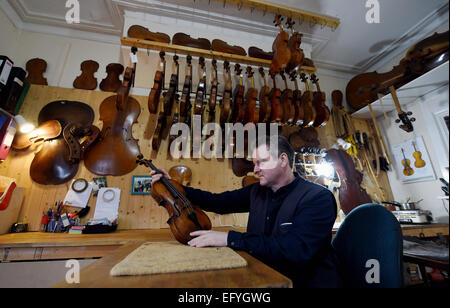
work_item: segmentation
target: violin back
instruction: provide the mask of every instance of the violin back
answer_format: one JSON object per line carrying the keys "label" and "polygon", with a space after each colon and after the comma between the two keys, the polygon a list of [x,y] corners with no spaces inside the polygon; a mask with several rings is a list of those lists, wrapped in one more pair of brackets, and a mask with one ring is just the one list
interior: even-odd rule
{"label": "violin back", "polygon": [[273,58],[273,52],[266,52],[261,49],[257,47],[251,46],[253,47],[249,47],[248,51],[248,55],[251,57],[258,58],[266,60],[272,60]]}
{"label": "violin back", "polygon": [[81,63],[81,68],[82,74],[75,79],[73,83],[74,88],[79,89],[91,90],[95,90],[97,87],[97,80],[94,76],[94,74],[98,71],[99,65],[96,61],[88,60]]}
{"label": "violin back", "polygon": [[30,60],[29,60],[26,65],[26,69],[28,73],[27,77],[25,78],[25,82],[27,82],[31,84],[40,85],[48,85],[47,80],[43,75],[45,72],[47,68],[47,63],[44,59],[35,58]]}
{"label": "violin back", "polygon": [[291,55],[290,60],[285,69],[286,72],[289,73],[295,70],[296,70],[302,66],[304,59],[304,55],[303,51],[300,47],[302,36],[300,33],[294,33],[290,38],[288,42],[288,47],[291,53]]}
{"label": "violin back", "polygon": [[245,56],[247,55],[245,49],[239,46],[232,46],[227,43],[226,42],[219,39],[214,39],[212,42],[212,50],[215,51],[238,55]]}
{"label": "violin back", "polygon": [[159,42],[166,43],[170,43],[170,38],[167,34],[159,32],[155,33],[150,31],[146,28],[142,26],[136,25],[134,25],[129,28],[128,33],[128,37],[133,38],[146,40]]}
{"label": "violin back", "polygon": [[119,89],[122,82],[119,77],[121,76],[124,71],[124,66],[118,63],[111,63],[106,67],[107,77],[101,81],[100,85],[100,89],[103,91],[108,92],[115,92]]}
{"label": "violin back", "polygon": [[208,50],[211,50],[211,44],[209,40],[205,38],[201,38],[195,39],[191,38],[189,35],[182,33],[177,33],[173,36],[172,41],[172,43],[176,45],[180,45],[190,47]]}

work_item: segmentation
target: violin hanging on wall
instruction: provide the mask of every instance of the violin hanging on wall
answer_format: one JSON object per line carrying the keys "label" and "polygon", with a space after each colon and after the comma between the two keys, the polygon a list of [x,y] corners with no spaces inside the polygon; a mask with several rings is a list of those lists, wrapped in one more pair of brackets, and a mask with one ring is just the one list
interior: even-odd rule
{"label": "violin hanging on wall", "polygon": [[328,123],[330,115],[330,111],[328,107],[325,103],[326,99],[326,95],[325,93],[321,91],[318,81],[319,81],[315,75],[316,74],[312,74],[311,76],[311,80],[316,86],[317,90],[314,94],[313,104],[316,111],[316,118],[313,124],[314,127],[322,127],[326,125]]}
{"label": "violin hanging on wall", "polygon": [[274,54],[270,68],[270,74],[276,74],[281,73],[281,71],[285,69],[291,59],[291,52],[288,46],[289,34],[283,30],[281,23],[282,19],[280,15],[276,15],[275,18],[274,23],[280,28],[280,32],[277,36],[272,46],[272,49]]}
{"label": "violin hanging on wall", "polygon": [[304,59],[304,55],[303,51],[300,47],[301,42],[302,38],[302,34],[294,31],[293,27],[295,23],[291,18],[287,18],[286,24],[291,31],[292,32],[291,36],[288,41],[288,47],[291,53],[291,57],[285,69],[286,73],[290,74],[292,72],[298,70],[303,63]]}
{"label": "violin hanging on wall", "polygon": [[75,79],[73,83],[73,87],[77,89],[94,90],[97,88],[97,80],[94,76],[94,74],[98,71],[99,67],[99,65],[96,61],[90,60],[88,60],[81,63],[81,68],[82,74]]}
{"label": "violin hanging on wall", "polygon": [[116,63],[111,63],[106,67],[107,77],[101,81],[100,85],[100,89],[103,91],[108,92],[116,92],[120,87],[122,83],[120,79],[120,74],[121,76],[124,71],[124,67],[122,64]]}
{"label": "violin hanging on wall", "polygon": [[260,66],[259,71],[260,74],[263,79],[263,85],[259,93],[259,101],[260,109],[259,120],[261,123],[265,123],[269,121],[270,120],[271,112],[271,106],[269,94],[270,93],[270,89],[267,85],[266,74],[265,76],[264,68]]}
{"label": "violin hanging on wall", "polygon": [[354,208],[360,205],[373,202],[365,190],[360,185],[362,181],[363,174],[357,170],[350,155],[348,155],[345,151],[333,149],[327,150],[327,157],[331,160],[340,180],[339,195],[339,200],[341,208],[346,215]]}
{"label": "violin hanging on wall", "polygon": [[282,71],[281,76],[285,84],[285,88],[282,92],[281,97],[281,104],[283,108],[283,114],[282,123],[288,125],[292,125],[293,123],[294,118],[295,114],[295,109],[293,105],[293,92],[292,90],[288,88],[286,76],[285,75]]}
{"label": "violin hanging on wall", "polygon": [[229,63],[228,61],[224,61],[224,69],[226,73],[226,82],[224,88],[224,92],[222,96],[221,104],[220,123],[222,127],[227,123],[230,116],[232,103],[232,85],[230,68]]}
{"label": "violin hanging on wall", "polygon": [[39,58],[35,58],[30,60],[26,63],[26,69],[28,73],[27,77],[25,78],[25,82],[27,82],[31,84],[40,85],[48,85],[47,80],[43,75],[46,71],[47,67],[47,62],[44,60]]}
{"label": "violin hanging on wall", "polygon": [[247,91],[247,93],[245,98],[246,104],[245,102],[246,107],[245,118],[245,124],[250,122],[251,123],[255,123],[253,124],[257,125],[259,121],[259,104],[257,100],[258,100],[258,92],[255,88],[254,81],[254,77],[252,69],[249,65],[246,70],[248,78],[252,79],[251,80],[251,86]]}
{"label": "violin hanging on wall", "polygon": [[129,67],[125,71],[123,84],[118,90],[117,95],[106,98],[100,105],[100,119],[103,123],[101,134],[99,139],[93,147],[86,153],[85,160],[85,165],[88,170],[97,175],[107,175],[120,176],[131,172],[136,166],[136,158],[140,153],[138,142],[132,135],[132,125],[136,123],[141,111],[140,105],[138,101],[129,95],[132,84],[134,72],[133,68]]}
{"label": "violin hanging on wall", "polygon": [[307,79],[306,73],[302,73],[301,72],[300,77],[302,81],[305,85],[305,90],[302,96],[301,101],[301,105],[303,109],[304,113],[304,118],[303,127],[307,127],[312,126],[315,121],[317,113],[313,105],[313,92],[310,91],[309,86]]}
{"label": "violin hanging on wall", "polygon": [[156,71],[155,75],[153,88],[151,89],[148,100],[148,104],[149,112],[152,114],[156,114],[159,106],[159,104],[161,93],[164,88],[165,78],[165,68],[166,64],[165,57],[165,52],[161,51],[159,54],[160,58],[160,63],[161,69],[157,71]]}
{"label": "violin hanging on wall", "polygon": [[242,70],[239,63],[235,64],[235,72],[238,77],[239,75],[239,82],[236,86],[233,93],[233,99],[232,116],[231,114],[230,122],[235,123],[242,123],[245,119],[244,96],[245,92],[245,88],[243,84],[243,81]]}
{"label": "violin hanging on wall", "polygon": [[217,96],[218,85],[217,68],[217,61],[213,58],[212,63],[214,74],[211,85],[210,95],[209,99],[209,103],[208,108],[209,106],[208,114],[209,114],[208,118],[208,122],[210,123],[214,123],[215,121],[215,115]]}

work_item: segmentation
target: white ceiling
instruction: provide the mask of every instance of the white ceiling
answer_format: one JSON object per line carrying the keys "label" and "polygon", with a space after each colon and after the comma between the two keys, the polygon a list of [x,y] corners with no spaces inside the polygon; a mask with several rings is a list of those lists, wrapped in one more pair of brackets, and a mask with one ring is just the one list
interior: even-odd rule
{"label": "white ceiling", "polygon": [[[370,24],[365,21],[366,12],[370,9],[365,7],[366,0],[271,0],[272,3],[339,18],[341,23],[335,31],[315,25],[297,23],[296,29],[305,35],[302,41],[312,45],[312,59],[319,68],[353,75],[364,72],[376,70],[423,38],[428,36],[444,24],[449,24],[448,0],[378,0],[380,7],[380,24]],[[67,10],[65,6],[66,0],[0,0],[0,6],[18,28],[31,31],[68,35],[75,37],[119,43],[124,29],[124,16],[126,12],[143,13],[174,20],[180,17],[201,23],[213,23],[232,29],[245,29],[245,31],[275,37],[278,31],[272,24],[273,16],[265,15],[259,11],[251,11],[245,8],[239,9],[221,1],[197,0],[79,0],[81,11],[81,23],[69,25],[64,21]],[[189,34],[188,28],[179,31]]]}

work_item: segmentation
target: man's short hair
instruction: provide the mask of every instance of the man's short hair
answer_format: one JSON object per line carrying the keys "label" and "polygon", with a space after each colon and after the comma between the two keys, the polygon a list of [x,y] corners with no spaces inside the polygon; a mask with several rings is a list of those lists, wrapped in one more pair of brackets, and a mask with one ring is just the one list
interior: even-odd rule
{"label": "man's short hair", "polygon": [[[291,145],[290,144],[287,138],[281,135],[276,136],[267,136],[265,140],[260,140],[258,143],[258,147],[263,145],[265,144],[266,146],[273,158],[277,159],[279,158],[281,154],[285,153],[287,155],[290,167],[293,168],[295,152]],[[275,148],[271,148],[271,145],[275,145]]]}

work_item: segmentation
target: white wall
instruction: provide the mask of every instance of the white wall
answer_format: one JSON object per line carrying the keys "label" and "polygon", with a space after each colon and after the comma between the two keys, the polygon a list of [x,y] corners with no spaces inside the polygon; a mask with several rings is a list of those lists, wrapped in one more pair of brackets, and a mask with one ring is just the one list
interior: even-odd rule
{"label": "white wall", "polygon": [[[407,133],[400,129],[397,123],[394,122],[398,114],[394,111],[389,114],[390,121],[386,123],[384,116],[380,116],[377,120],[389,150],[390,157],[393,157],[392,152],[392,146],[410,139],[415,136],[422,136],[433,166],[434,171],[436,176],[436,180],[405,184],[401,182],[397,175],[397,170],[403,170],[403,166],[393,166],[394,170],[388,171],[388,177],[395,201],[404,202],[409,196],[413,202],[423,198],[425,200],[419,203],[420,208],[431,211],[435,220],[441,222],[449,223],[448,209],[449,205],[448,201],[438,199],[439,196],[445,196],[441,189],[442,184],[439,180],[440,176],[444,178],[448,181],[449,177],[449,172],[444,168],[449,166],[449,156],[448,129],[446,137],[441,135],[446,130],[441,130],[437,128],[436,120],[433,114],[446,109],[448,110],[449,104],[449,93],[448,84],[407,105],[404,109],[412,112],[416,120],[413,124],[414,128],[414,133]],[[377,70],[380,73],[391,71],[394,66],[398,65],[400,61],[405,55],[407,51],[401,51],[397,56],[384,66]],[[449,30],[449,26],[446,22],[433,32],[441,33]]]}
{"label": "white wall", "polygon": [[[441,189],[442,184],[439,180],[440,176],[448,179],[448,172],[441,166],[443,164],[448,167],[448,139],[445,141],[441,136],[439,131],[433,130],[434,122],[432,114],[432,110],[442,110],[448,108],[449,96],[448,85],[429,94],[413,103],[407,105],[407,110],[412,112],[416,120],[413,124],[414,128],[414,133],[408,133],[399,128],[397,123],[394,122],[397,117],[396,111],[389,112],[389,117],[390,121],[388,122],[382,117],[378,118],[377,120],[390,152],[390,157],[393,157],[392,147],[395,145],[417,136],[422,136],[431,161],[425,163],[431,164],[437,179],[412,183],[402,183],[397,173],[403,171],[403,166],[397,166],[392,158],[392,168],[388,173],[388,177],[395,201],[404,202],[409,196],[412,201],[424,200],[418,204],[421,209],[428,210],[432,212],[435,221],[448,223],[449,219],[448,212],[448,201],[438,199],[439,196],[445,196]],[[440,163],[443,159],[444,163]]]}

